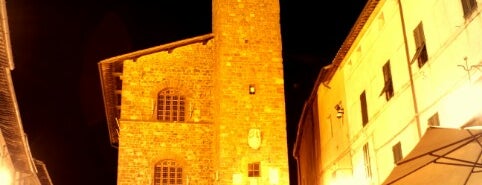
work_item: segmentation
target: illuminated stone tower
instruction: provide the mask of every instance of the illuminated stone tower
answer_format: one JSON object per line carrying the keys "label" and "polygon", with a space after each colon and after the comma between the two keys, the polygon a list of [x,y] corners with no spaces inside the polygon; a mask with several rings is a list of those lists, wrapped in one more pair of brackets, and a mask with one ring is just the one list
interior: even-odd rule
{"label": "illuminated stone tower", "polygon": [[117,185],[133,185],[190,184],[201,185],[224,184],[276,184],[285,185],[289,184],[288,159],[281,38],[279,17],[280,11],[279,2],[275,0],[271,1],[213,0],[213,33],[186,39],[110,58],[99,62],[103,93],[110,138],[113,146],[119,149]]}
{"label": "illuminated stone tower", "polygon": [[[282,57],[281,50],[282,50],[279,17],[280,9],[278,0],[261,1],[249,0],[213,0],[213,31],[216,43],[215,57],[219,78],[217,83],[216,100],[220,107],[216,120],[219,125],[219,171],[221,184],[231,184],[231,180],[241,176],[243,182],[239,184],[249,184],[243,181],[254,181],[258,178],[250,178],[250,164],[259,164],[261,174],[257,184],[269,184],[269,178],[271,172],[273,182],[277,180],[279,184],[288,184],[288,172],[286,140],[286,130]],[[254,146],[249,147],[248,136],[255,137],[258,131],[261,135],[261,142],[258,149]],[[250,93],[249,88],[255,91]]]}

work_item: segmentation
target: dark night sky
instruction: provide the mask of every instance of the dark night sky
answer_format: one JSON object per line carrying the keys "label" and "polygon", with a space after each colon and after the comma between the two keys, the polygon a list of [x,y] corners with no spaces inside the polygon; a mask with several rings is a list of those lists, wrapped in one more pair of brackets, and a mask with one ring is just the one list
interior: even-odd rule
{"label": "dark night sky", "polygon": [[[55,185],[116,185],[116,173],[117,150],[110,147],[103,106],[97,64],[100,60],[121,54],[151,47],[211,32],[211,0],[179,1],[125,0],[88,0],[76,1],[54,0],[7,0],[7,7],[15,68],[12,75],[24,129],[28,136],[32,153],[34,157],[45,162]],[[319,0],[281,0],[281,19],[286,91],[286,101],[290,168],[295,172],[296,166],[290,154],[296,133],[296,126],[305,100],[313,87],[313,83],[320,67],[330,62],[335,55],[367,0],[330,1],[321,5]],[[296,184],[293,176],[292,185]]]}

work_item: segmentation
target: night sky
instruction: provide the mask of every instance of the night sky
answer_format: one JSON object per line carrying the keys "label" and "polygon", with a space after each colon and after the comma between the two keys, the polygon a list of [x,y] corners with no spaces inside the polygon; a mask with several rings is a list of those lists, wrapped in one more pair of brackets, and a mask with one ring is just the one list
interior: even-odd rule
{"label": "night sky", "polygon": [[[7,0],[8,17],[15,68],[12,72],[13,81],[24,129],[28,137],[33,157],[44,162],[55,185],[116,185],[116,173],[117,149],[110,146],[97,66],[100,60],[122,54],[204,34],[211,32],[211,0],[177,1],[135,0],[85,0],[77,1],[55,0]],[[281,0],[281,21],[285,75],[286,106],[288,130],[288,142],[292,185],[296,185],[296,165],[291,153],[292,147],[296,134],[296,127],[304,102],[311,91],[316,76],[320,68],[332,60],[357,18],[367,0],[329,1],[329,4],[318,0]]]}

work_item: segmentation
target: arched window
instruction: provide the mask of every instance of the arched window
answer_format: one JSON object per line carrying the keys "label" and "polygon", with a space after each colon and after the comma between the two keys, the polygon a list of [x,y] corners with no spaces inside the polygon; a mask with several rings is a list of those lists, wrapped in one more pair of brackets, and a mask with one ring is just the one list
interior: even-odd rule
{"label": "arched window", "polygon": [[155,165],[154,178],[154,185],[182,185],[183,183],[182,167],[177,165],[174,160],[165,160],[161,161]]}
{"label": "arched window", "polygon": [[174,122],[178,121],[180,122],[185,121],[185,96],[181,94],[180,90],[174,89],[164,89],[158,93],[157,104],[157,120]]}

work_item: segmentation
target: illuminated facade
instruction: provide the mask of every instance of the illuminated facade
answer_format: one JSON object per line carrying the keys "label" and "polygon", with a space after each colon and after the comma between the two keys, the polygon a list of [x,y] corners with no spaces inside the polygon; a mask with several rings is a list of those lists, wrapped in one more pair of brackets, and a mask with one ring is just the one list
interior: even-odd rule
{"label": "illuminated facade", "polygon": [[474,0],[429,0],[425,1],[409,0],[369,0],[331,64],[321,69],[315,88],[305,106],[299,124],[297,138],[293,154],[298,164],[298,180],[300,185],[369,184],[381,184],[395,166],[395,163],[411,151],[430,126],[460,128],[472,124],[480,124],[482,120],[482,56],[482,29],[481,2]]}
{"label": "illuminated facade", "polygon": [[45,165],[42,161],[34,159],[31,154],[27,138],[24,132],[21,120],[12,80],[11,73],[14,67],[10,42],[7,13],[4,0],[0,0],[0,69],[0,105],[1,109],[0,114],[0,184],[5,185],[53,185]]}
{"label": "illuminated facade", "polygon": [[212,33],[182,40],[110,58],[99,62],[99,67],[111,144],[118,149],[118,185],[127,185],[194,184],[198,185],[227,184],[289,184],[289,178],[282,54],[279,13],[280,9],[278,0],[251,1],[214,0],[212,4]]}

